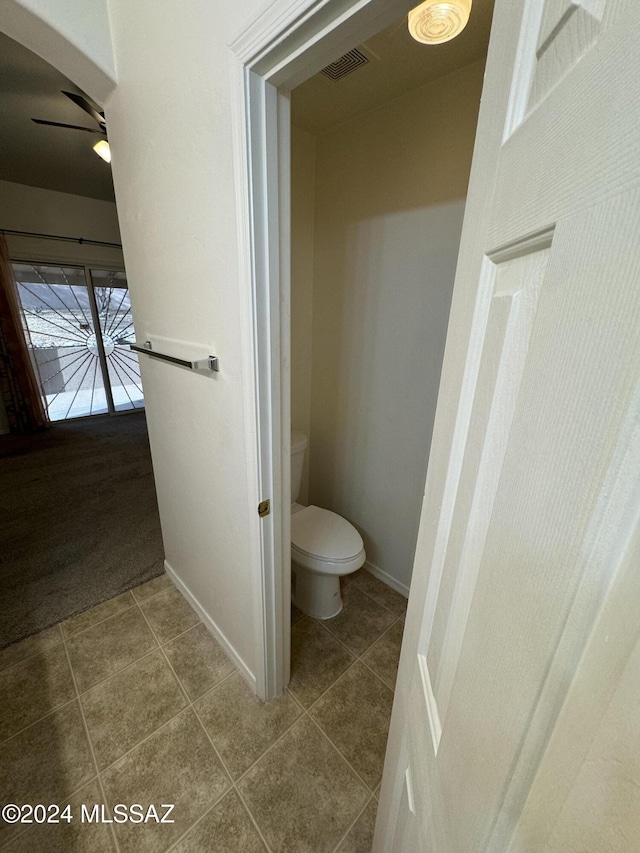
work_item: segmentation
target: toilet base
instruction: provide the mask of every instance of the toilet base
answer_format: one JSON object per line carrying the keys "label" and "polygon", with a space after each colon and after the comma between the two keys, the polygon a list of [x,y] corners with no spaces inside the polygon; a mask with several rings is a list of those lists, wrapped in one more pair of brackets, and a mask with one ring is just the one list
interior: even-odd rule
{"label": "toilet base", "polygon": [[321,620],[330,619],[338,615],[342,609],[342,600],[340,588],[340,575],[324,575],[315,573],[297,566],[292,561],[292,599],[295,606],[305,614]]}

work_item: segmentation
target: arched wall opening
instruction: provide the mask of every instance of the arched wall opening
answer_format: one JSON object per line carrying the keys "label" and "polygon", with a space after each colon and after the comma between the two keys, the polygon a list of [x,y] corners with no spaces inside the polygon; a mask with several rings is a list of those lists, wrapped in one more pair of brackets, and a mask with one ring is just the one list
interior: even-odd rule
{"label": "arched wall opening", "polygon": [[74,82],[99,103],[103,103],[116,86],[116,76],[107,5],[106,0],[52,0],[45,5],[37,0],[5,0],[0,8],[0,31],[4,33],[41,57]]}

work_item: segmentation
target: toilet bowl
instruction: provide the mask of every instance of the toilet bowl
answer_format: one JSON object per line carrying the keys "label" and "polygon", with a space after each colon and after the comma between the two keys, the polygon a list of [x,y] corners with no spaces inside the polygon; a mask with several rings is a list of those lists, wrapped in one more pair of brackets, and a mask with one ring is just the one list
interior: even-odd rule
{"label": "toilet bowl", "polygon": [[342,600],[340,590],[340,577],[354,572],[364,564],[366,556],[362,539],[356,528],[341,516],[331,511],[313,505],[305,507],[296,503],[299,493],[307,440],[303,433],[292,431],[292,498],[291,535],[292,599],[295,606],[305,614],[321,619],[331,619],[342,610]]}

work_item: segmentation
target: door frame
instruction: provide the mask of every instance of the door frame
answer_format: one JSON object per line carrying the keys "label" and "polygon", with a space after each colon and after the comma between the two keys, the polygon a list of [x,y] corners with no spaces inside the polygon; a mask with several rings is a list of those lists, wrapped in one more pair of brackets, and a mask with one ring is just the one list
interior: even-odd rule
{"label": "door frame", "polygon": [[290,673],[290,350],[289,331],[290,309],[290,91],[355,45],[363,42],[407,13],[415,4],[415,0],[278,0],[249,22],[229,44],[235,177],[238,212],[239,274],[242,291],[250,296],[246,309],[251,327],[249,383],[253,390],[252,408],[257,418],[247,426],[253,442],[248,449],[257,463],[253,487],[257,502],[270,499],[271,514],[259,520],[260,547],[254,570],[256,638],[256,692],[265,702],[283,693]]}

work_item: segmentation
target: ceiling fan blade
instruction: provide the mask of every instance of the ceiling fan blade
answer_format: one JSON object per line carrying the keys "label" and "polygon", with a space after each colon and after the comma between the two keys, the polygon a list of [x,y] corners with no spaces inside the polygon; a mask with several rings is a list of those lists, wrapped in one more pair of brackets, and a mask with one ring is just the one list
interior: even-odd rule
{"label": "ceiling fan blade", "polygon": [[75,93],[62,90],[62,93],[72,100],[74,103],[91,116],[102,126],[106,126],[106,121],[103,114],[99,112],[81,95]]}
{"label": "ceiling fan blade", "polygon": [[73,129],[84,131],[101,135],[103,135],[101,130],[68,124],[50,121],[46,120],[42,120],[33,118],[32,121],[38,124]]}

